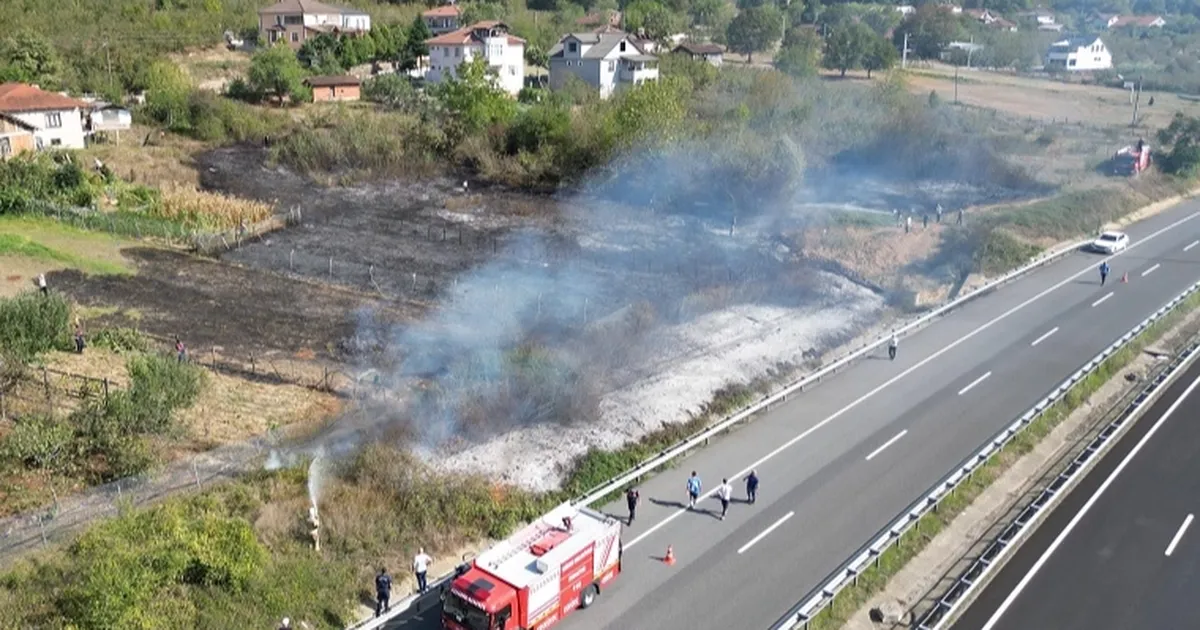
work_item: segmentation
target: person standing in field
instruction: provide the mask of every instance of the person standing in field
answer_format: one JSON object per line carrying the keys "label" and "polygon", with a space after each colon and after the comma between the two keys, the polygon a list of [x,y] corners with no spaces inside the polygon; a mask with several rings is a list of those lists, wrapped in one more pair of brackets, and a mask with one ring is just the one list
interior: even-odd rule
{"label": "person standing in field", "polygon": [[83,332],[81,327],[77,325],[74,334],[74,341],[77,354],[82,354],[85,347],[85,341]]}
{"label": "person standing in field", "polygon": [[696,501],[697,501],[702,490],[702,484],[701,480],[695,471],[692,471],[691,475],[687,481],[687,489],[689,500],[688,509],[694,509]]}
{"label": "person standing in field", "polygon": [[432,558],[426,554],[424,548],[419,548],[418,552],[413,560],[412,569],[417,580],[419,593],[424,594],[427,589],[427,573],[429,565],[433,562]]}
{"label": "person standing in field", "polygon": [[187,352],[186,347],[178,336],[175,339],[175,351],[177,354],[177,360],[180,364],[187,360]]}
{"label": "person standing in field", "polygon": [[726,477],[718,489],[717,494],[722,506],[720,520],[725,520],[732,495],[732,488]]}
{"label": "person standing in field", "polygon": [[37,283],[40,291],[43,296],[48,296],[48,287],[45,275],[44,273],[40,273],[37,279]]}

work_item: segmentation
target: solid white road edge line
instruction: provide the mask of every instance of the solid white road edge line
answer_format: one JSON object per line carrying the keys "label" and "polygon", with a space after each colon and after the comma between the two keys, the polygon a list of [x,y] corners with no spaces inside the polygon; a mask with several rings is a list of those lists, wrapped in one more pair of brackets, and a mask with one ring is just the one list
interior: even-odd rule
{"label": "solid white road edge line", "polygon": [[[909,374],[963,343],[1034,302],[1067,285],[1086,274],[1095,272],[1094,262],[1090,262],[1088,266],[1054,285],[1031,297],[963,336],[865,394],[747,466],[741,471],[731,476],[731,478],[744,477],[752,470],[786,450],[826,425],[840,417]],[[666,517],[624,545],[626,549],[630,548],[689,511],[683,508]],[[1138,241],[1122,252],[1127,252],[1199,216],[1200,212],[1196,212],[1154,232]],[[715,494],[717,488],[713,488],[703,494],[701,499],[707,499]],[[1105,257],[1106,262],[1119,254]]]}
{"label": "solid white road edge line", "polygon": [[906,435],[908,431],[906,428],[866,456],[866,462],[872,459],[884,450]]}
{"label": "solid white road edge line", "polygon": [[958,392],[959,397],[964,394],[980,383],[991,375],[992,371],[989,371],[972,382]]}
{"label": "solid white road edge line", "polygon": [[1031,343],[1031,346],[1036,346],[1049,337],[1057,332],[1060,328],[1056,327],[1039,337]]}
{"label": "solid white road edge line", "polygon": [[790,511],[747,543],[736,552],[741,554],[768,535],[774,530],[780,526],[794,515],[794,511]]}
{"label": "solid white road edge line", "polygon": [[1095,307],[1101,304],[1113,296],[1115,292],[1111,292],[1094,302],[1091,306]]}
{"label": "solid white road edge line", "polygon": [[1193,514],[1188,514],[1175,535],[1169,544],[1165,551],[1165,556],[1170,557],[1180,541],[1193,520],[1194,516]]}
{"label": "solid white road edge line", "polygon": [[1186,252],[1193,248],[1197,245],[1200,244],[1200,240],[1196,240],[1198,241],[1194,241],[1188,245],[1182,250]]}
{"label": "solid white road edge line", "polygon": [[1197,377],[1133,448],[1066,526],[1002,603],[981,630],[992,630],[1001,618],[1062,543],[1125,468],[1177,409],[1200,384],[1200,377]]}
{"label": "solid white road edge line", "polygon": [[1148,275],[1158,269],[1162,265],[1159,263],[1157,263],[1141,273],[1141,276],[1144,277]]}

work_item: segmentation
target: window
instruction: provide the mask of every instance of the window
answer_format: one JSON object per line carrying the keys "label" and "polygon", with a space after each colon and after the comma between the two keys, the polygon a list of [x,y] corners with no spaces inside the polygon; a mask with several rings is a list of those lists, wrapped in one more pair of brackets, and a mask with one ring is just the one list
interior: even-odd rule
{"label": "window", "polygon": [[0,140],[0,157],[8,157],[12,155],[11,140],[7,137],[2,137]]}
{"label": "window", "polygon": [[45,114],[46,126],[48,128],[62,128],[62,123],[61,114],[57,112],[53,112]]}
{"label": "window", "polygon": [[462,49],[457,47],[456,46],[454,55],[456,58],[462,56]]}
{"label": "window", "polygon": [[299,33],[297,32],[292,32],[291,35],[291,41],[294,42],[298,42],[299,40]]}
{"label": "window", "polygon": [[50,142],[51,146],[59,146],[62,144],[62,140],[58,138],[52,138]]}
{"label": "window", "polygon": [[283,23],[286,25],[303,25],[303,17],[299,15],[288,15],[283,18]]}
{"label": "window", "polygon": [[44,148],[44,144],[43,139],[39,136],[40,137],[35,137],[35,147],[38,151]]}
{"label": "window", "polygon": [[608,63],[608,72],[614,72],[615,70],[615,61],[613,60],[609,60]]}
{"label": "window", "polygon": [[621,41],[619,45],[619,51],[622,52],[626,52],[626,43],[625,41]]}
{"label": "window", "polygon": [[568,45],[568,51],[572,53],[576,53],[577,51],[577,43],[573,41],[572,42],[568,42],[567,47]]}

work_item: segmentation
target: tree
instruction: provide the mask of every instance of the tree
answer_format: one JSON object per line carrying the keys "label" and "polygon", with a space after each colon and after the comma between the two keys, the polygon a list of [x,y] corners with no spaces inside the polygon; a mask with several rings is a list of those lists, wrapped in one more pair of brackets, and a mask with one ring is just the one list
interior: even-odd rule
{"label": "tree", "polygon": [[689,11],[695,24],[711,27],[717,27],[726,24],[730,18],[731,8],[728,3],[723,0],[694,0]]}
{"label": "tree", "polygon": [[815,30],[810,28],[794,28],[789,31],[782,48],[775,58],[775,65],[778,70],[794,77],[804,77],[813,76],[817,73],[820,63],[822,40]]}
{"label": "tree", "polygon": [[727,39],[730,50],[747,55],[748,63],[752,63],[752,53],[765,51],[782,38],[783,14],[774,6],[769,5],[745,9],[730,24],[727,30]]}
{"label": "tree", "polygon": [[902,21],[902,14],[894,10],[890,6],[885,8],[867,11],[861,17],[862,21],[880,36],[886,36],[886,34],[896,28]]}
{"label": "tree", "polygon": [[679,32],[683,29],[683,17],[655,0],[636,0],[627,6],[623,14],[623,26],[631,32],[644,31],[646,37],[653,39],[662,39]]}
{"label": "tree", "polygon": [[1162,162],[1163,169],[1169,173],[1183,175],[1195,175],[1200,168],[1200,118],[1185,115],[1181,112],[1177,112],[1169,125],[1165,128],[1158,131],[1157,140],[1164,150],[1170,147]]}
{"label": "tree", "polygon": [[823,61],[824,67],[840,71],[841,76],[845,76],[848,70],[861,67],[869,46],[872,45],[873,32],[866,26],[860,23],[852,23],[834,28],[826,38],[825,51]]}
{"label": "tree", "polygon": [[322,33],[305,41],[297,52],[297,58],[303,66],[318,74],[338,74],[344,71],[345,67],[341,61],[339,53],[339,41],[334,35],[327,33]]}
{"label": "tree", "polygon": [[429,54],[425,41],[433,37],[432,32],[419,14],[407,29],[406,34],[405,44],[400,57],[400,66],[407,71],[416,67],[418,59]]}
{"label": "tree", "polygon": [[894,31],[894,41],[898,47],[903,45],[905,34],[909,35],[908,44],[911,52],[918,57],[925,59],[937,58],[949,42],[953,41],[961,34],[963,27],[960,18],[949,11],[944,10],[934,4],[926,4],[919,7],[903,21]]}
{"label": "tree", "polygon": [[862,62],[863,67],[867,72],[868,80],[873,71],[885,71],[893,68],[898,60],[898,52],[891,42],[879,35],[871,33]]}
{"label": "tree", "polygon": [[187,109],[191,84],[187,77],[177,65],[165,60],[152,63],[146,71],[146,110],[150,117],[171,129],[178,130],[185,128],[190,124]]}
{"label": "tree", "polygon": [[15,35],[0,41],[0,72],[7,80],[30,83],[37,83],[49,86],[56,85],[60,82],[62,67],[61,61],[53,45],[43,37],[31,31],[23,30]]}
{"label": "tree", "polygon": [[268,97],[274,97],[281,105],[286,97],[293,102],[307,101],[311,94],[303,82],[306,73],[297,58],[290,48],[283,44],[277,45],[255,54],[251,61],[247,82],[251,89]]}
{"label": "tree", "polygon": [[496,85],[489,73],[487,62],[481,55],[459,65],[457,69],[457,76],[434,86],[431,91],[435,97],[439,99],[464,132],[478,132],[492,125],[507,123],[516,115],[516,105],[512,99]]}

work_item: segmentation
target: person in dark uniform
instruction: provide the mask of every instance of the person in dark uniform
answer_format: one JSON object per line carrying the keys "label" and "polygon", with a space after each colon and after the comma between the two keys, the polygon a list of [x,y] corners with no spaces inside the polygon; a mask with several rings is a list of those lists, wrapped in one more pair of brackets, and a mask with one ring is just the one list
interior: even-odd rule
{"label": "person in dark uniform", "polygon": [[640,492],[635,488],[632,487],[627,490],[626,495],[627,504],[629,516],[628,517],[628,524],[631,526],[635,519],[636,509],[640,499]]}
{"label": "person in dark uniform", "polygon": [[749,474],[745,479],[746,485],[747,500],[749,504],[754,504],[756,500],[759,480],[756,470],[751,470]]}
{"label": "person in dark uniform", "polygon": [[392,578],[388,574],[386,568],[381,568],[379,574],[375,577],[375,582],[377,597],[377,605],[375,615],[378,618],[383,612],[387,612],[390,608],[390,592],[392,584]]}

